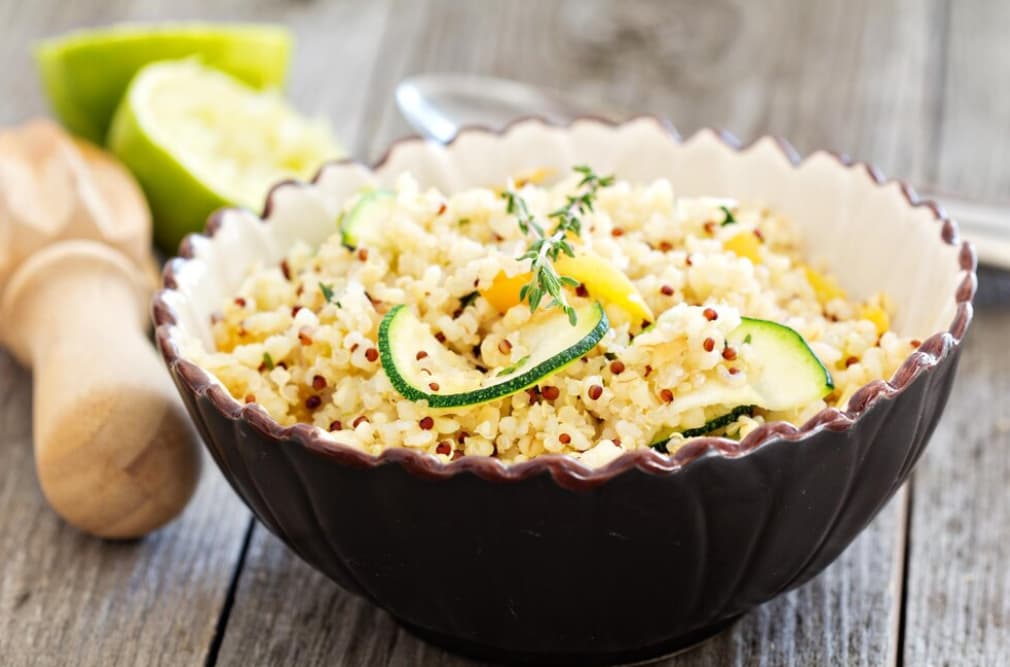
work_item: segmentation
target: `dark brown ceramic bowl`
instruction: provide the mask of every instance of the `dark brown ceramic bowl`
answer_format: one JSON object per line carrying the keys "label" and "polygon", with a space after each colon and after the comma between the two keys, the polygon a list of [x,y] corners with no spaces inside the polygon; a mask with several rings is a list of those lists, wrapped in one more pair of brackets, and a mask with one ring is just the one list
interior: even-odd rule
{"label": "dark brown ceramic bowl", "polygon": [[511,467],[489,458],[465,457],[449,465],[406,449],[392,449],[377,458],[337,443],[332,436],[305,424],[283,429],[256,404],[241,405],[189,357],[195,340],[209,346],[209,313],[234,291],[250,260],[277,262],[297,238],[315,244],[332,232],[338,203],[369,178],[369,169],[349,163],[327,166],[311,184],[282,184],[272,191],[263,218],[232,209],[214,216],[205,236],[190,236],[165,271],[165,287],[153,303],[158,343],[184,400],[220,470],[260,520],[305,560],[351,591],[383,607],[418,635],[460,652],[507,662],[538,664],[602,664],[649,659],[683,649],[713,634],[750,609],[812,578],[836,558],[907,479],[942,413],[954,376],[961,342],[971,319],[975,281],[975,256],[940,210],[900,183],[886,182],[872,169],[820,152],[801,162],[783,142],[764,139],[744,148],[709,130],[682,142],[664,123],[645,117],[617,127],[588,119],[560,129],[531,119],[498,134],[469,130],[446,149],[414,140],[398,143],[375,168],[374,177],[385,183],[407,168],[423,182],[451,191],[468,185],[501,182],[506,176],[538,165],[565,169],[581,161],[634,181],[666,175],[685,194],[722,194],[767,201],[792,217],[804,229],[812,254],[824,256],[849,290],[859,296],[884,288],[900,306],[895,328],[924,342],[888,382],[877,381],[858,391],[845,410],[826,409],[800,428],[783,423],[766,424],[740,442],[716,438],[697,439],[670,457],[650,450],[630,452],[602,469],[591,470],[572,459],[550,455]]}

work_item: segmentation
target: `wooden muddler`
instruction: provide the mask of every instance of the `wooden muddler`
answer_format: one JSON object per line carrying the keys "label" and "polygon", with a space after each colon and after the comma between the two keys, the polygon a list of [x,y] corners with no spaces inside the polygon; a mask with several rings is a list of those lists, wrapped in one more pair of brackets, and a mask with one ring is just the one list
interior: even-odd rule
{"label": "wooden muddler", "polygon": [[177,516],[193,493],[199,473],[200,457],[195,432],[163,365],[147,338],[149,297],[152,284],[149,211],[134,180],[116,161],[95,148],[76,142],[50,122],[38,121],[0,134],[0,239],[8,238],[7,254],[0,253],[0,340],[34,373],[33,414],[36,469],[42,490],[52,507],[68,522],[92,534],[115,539],[142,536]]}

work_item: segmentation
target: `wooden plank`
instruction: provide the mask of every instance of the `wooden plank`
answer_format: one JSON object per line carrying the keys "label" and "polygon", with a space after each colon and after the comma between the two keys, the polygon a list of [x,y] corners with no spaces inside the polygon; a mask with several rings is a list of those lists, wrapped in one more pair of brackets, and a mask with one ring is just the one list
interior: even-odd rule
{"label": "wooden plank", "polygon": [[[1006,353],[1007,333],[1010,329],[1010,273],[989,270],[982,273],[975,323],[970,331],[950,404],[916,476],[911,520],[904,655],[905,664],[1005,665],[1010,657],[1010,500],[1010,360]],[[1004,200],[1010,183],[1010,130],[1005,122],[1010,110],[1010,93],[1000,83],[1010,77],[1010,49],[1000,31],[1010,18],[1010,7],[1005,3],[950,3],[950,28],[946,43],[949,52],[937,164],[941,187]]]}
{"label": "wooden plank", "polygon": [[[405,75],[425,71],[471,71],[515,77],[584,94],[604,91],[611,100],[628,106],[640,99],[644,110],[671,111],[681,128],[721,125],[739,130],[744,137],[771,130],[791,137],[804,150],[822,145],[878,160],[913,178],[923,177],[934,114],[930,80],[937,66],[929,44],[941,15],[915,0],[847,2],[845,8],[825,0],[819,3],[700,6],[672,14],[664,3],[637,3],[635,12],[619,11],[609,4],[561,3],[399,3],[386,31],[362,135],[354,144],[363,155],[377,157],[392,138],[409,132],[391,102],[396,83]],[[903,562],[906,495],[903,490],[859,539],[822,577],[750,614],[731,631],[671,665],[891,664],[895,663]],[[275,538],[257,526],[221,654],[223,664],[331,663],[352,665],[474,665],[417,640],[394,624],[388,615],[344,593],[297,559]],[[776,29],[791,35],[753,61],[747,56]],[[694,40],[662,51],[663,63],[652,58],[663,43]],[[690,34],[700,24],[705,35]]]}
{"label": "wooden plank", "polygon": [[234,565],[240,554],[249,516],[209,461],[196,497],[180,519],[140,542],[110,543],[91,538],[64,524],[49,510],[35,480],[30,429],[31,400],[29,372],[19,369],[5,352],[0,352],[0,504],[0,561],[4,562],[0,579],[0,654],[6,664],[192,664],[203,660],[212,639]]}
{"label": "wooden plank", "polygon": [[936,160],[939,185],[945,189],[975,196],[1003,200],[1010,199],[1010,128],[1006,120],[1010,115],[1010,93],[1004,84],[1010,77],[1010,43],[1001,35],[1010,19],[1010,7],[1006,2],[988,3],[950,1],[948,5],[950,32],[940,44],[949,54],[942,75],[945,85],[942,107],[943,123],[938,129],[937,140],[940,150]]}
{"label": "wooden plank", "polygon": [[1006,301],[1001,308],[979,311],[965,349],[958,377],[945,416],[916,474],[911,526],[904,654],[906,665],[944,664],[1003,665],[1010,656],[1010,583],[1010,493],[1006,482],[1010,477],[1010,360],[1005,351],[1010,319]]}

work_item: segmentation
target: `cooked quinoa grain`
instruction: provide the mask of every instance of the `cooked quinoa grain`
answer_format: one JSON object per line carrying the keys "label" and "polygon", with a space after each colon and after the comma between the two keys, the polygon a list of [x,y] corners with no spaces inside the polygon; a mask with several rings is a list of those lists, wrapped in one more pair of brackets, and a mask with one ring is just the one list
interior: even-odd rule
{"label": "cooked quinoa grain", "polygon": [[[566,454],[593,466],[605,465],[623,452],[648,447],[662,438],[671,452],[687,440],[680,433],[694,431],[741,406],[718,401],[719,393],[746,385],[769,360],[757,358],[752,343],[731,337],[746,317],[767,320],[794,329],[833,377],[834,389],[823,397],[780,411],[753,409],[712,433],[738,440],[768,420],[786,420],[799,425],[827,406],[843,406],[858,388],[875,379],[889,378],[917,343],[888,329],[893,307],[883,293],[863,302],[849,298],[817,264],[803,256],[801,236],[789,221],[758,202],[677,196],[670,181],[635,184],[619,180],[597,191],[592,209],[581,214],[581,232],[572,242],[578,253],[592,256],[627,282],[593,289],[600,272],[565,287],[567,301],[576,306],[599,298],[611,326],[596,346],[571,363],[512,394],[480,404],[434,409],[423,400],[409,400],[394,387],[385,369],[377,329],[386,314],[402,303],[431,331],[431,345],[410,347],[409,360],[426,379],[421,387],[435,395],[447,392],[445,360],[450,352],[466,372],[492,377],[534,352],[522,332],[537,318],[526,301],[496,303],[507,280],[521,281],[530,262],[517,260],[530,243],[496,189],[476,188],[452,194],[420,189],[408,174],[398,180],[382,242],[347,247],[338,233],[315,250],[299,242],[279,263],[250,267],[238,293],[221,304],[212,324],[215,349],[191,352],[239,400],[257,402],[281,424],[312,423],[339,442],[376,454],[390,447],[408,447],[449,461],[464,456],[493,456],[515,463],[546,454]],[[546,221],[578,188],[578,177],[568,177],[549,187],[528,183],[517,190],[533,214]],[[635,305],[612,296],[618,288],[633,290]],[[355,196],[344,207],[349,212],[360,199]]]}

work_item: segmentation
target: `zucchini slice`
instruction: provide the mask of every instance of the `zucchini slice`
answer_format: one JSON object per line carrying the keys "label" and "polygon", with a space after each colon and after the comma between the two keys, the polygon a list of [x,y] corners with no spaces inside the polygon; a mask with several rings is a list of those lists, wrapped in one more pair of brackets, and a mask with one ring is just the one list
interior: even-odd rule
{"label": "zucchini slice", "polygon": [[594,348],[610,327],[603,308],[597,301],[577,308],[578,321],[575,326],[570,325],[567,316],[559,310],[541,311],[520,330],[523,343],[530,351],[528,356],[506,367],[481,372],[468,361],[438,342],[428,325],[420,320],[402,304],[390,310],[380,324],[378,338],[381,363],[394,388],[406,398],[415,401],[426,400],[431,408],[444,408],[477,405],[510,395],[533,385],[563,368]]}
{"label": "zucchini slice", "polygon": [[[755,408],[752,404],[738,407],[725,414],[710,420],[700,427],[681,431],[680,435],[686,438],[691,438],[705,435],[729,425],[736,421],[743,415],[752,415]],[[655,441],[648,446],[662,453],[668,453],[667,445],[673,433],[672,431],[666,431]]]}
{"label": "zucchini slice", "polygon": [[[727,336],[727,342],[734,347],[751,345],[750,364],[748,370],[749,381],[745,386],[731,387],[709,382],[697,391],[678,400],[684,409],[717,405],[735,406],[726,413],[707,422],[703,426],[682,431],[681,435],[688,438],[704,435],[729,425],[745,414],[751,414],[757,408],[773,411],[788,410],[824,397],[835,387],[830,373],[799,333],[789,327],[772,321],[743,317],[740,325]],[[649,446],[665,454],[673,429],[663,429]]]}
{"label": "zucchini slice", "polygon": [[391,216],[396,201],[395,193],[387,190],[377,189],[364,193],[350,211],[341,216],[339,224],[342,243],[353,250],[360,245],[375,247],[381,247],[384,235],[383,228],[384,224]]}
{"label": "zucchini slice", "polygon": [[743,317],[740,325],[726,338],[731,346],[750,345],[752,349],[750,354],[751,366],[748,371],[749,387],[753,392],[753,400],[734,402],[738,404],[748,403],[772,411],[788,410],[824,397],[834,389],[834,383],[830,373],[799,333],[787,326],[772,321]]}

